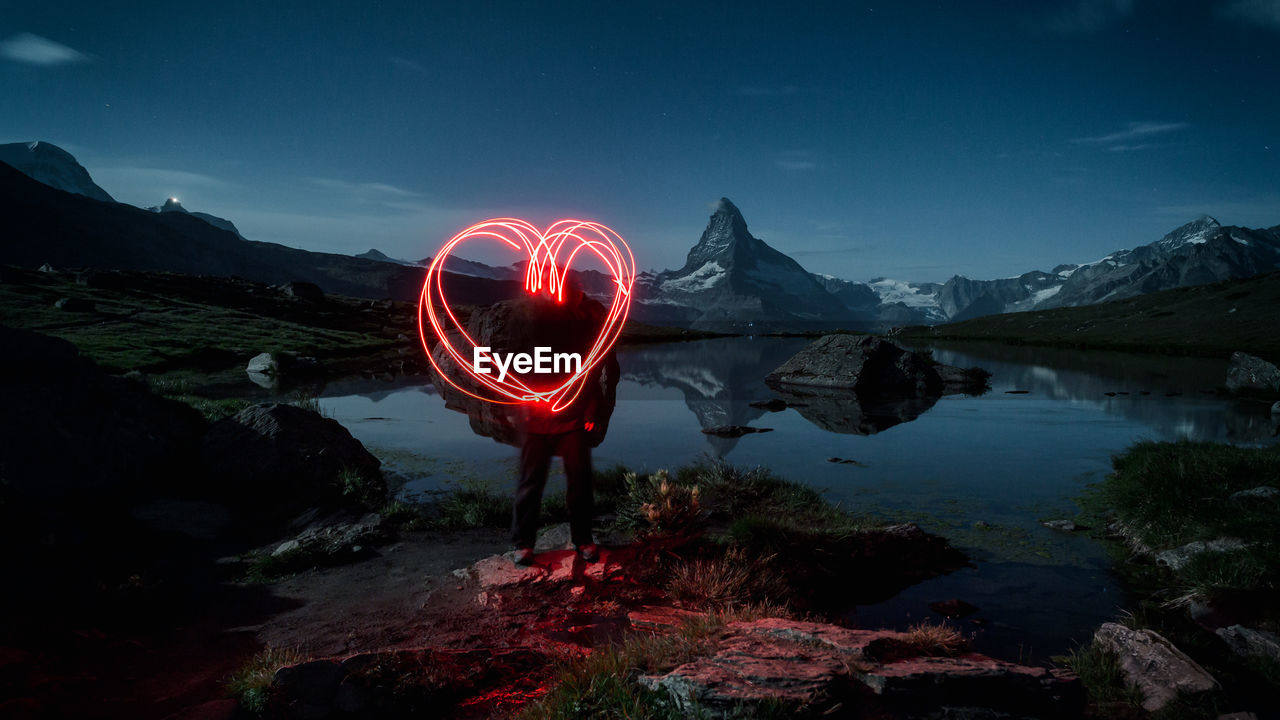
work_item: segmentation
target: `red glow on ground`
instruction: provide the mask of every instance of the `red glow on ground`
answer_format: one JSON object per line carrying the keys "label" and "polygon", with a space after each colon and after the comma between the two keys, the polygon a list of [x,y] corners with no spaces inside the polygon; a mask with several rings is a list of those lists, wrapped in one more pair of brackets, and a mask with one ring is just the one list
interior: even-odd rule
{"label": "red glow on ground", "polygon": [[[570,405],[580,392],[585,377],[604,357],[617,341],[628,314],[635,275],[634,259],[625,241],[612,229],[594,222],[578,220],[560,220],[543,232],[521,219],[499,218],[483,221],[463,230],[450,239],[432,259],[421,293],[418,312],[418,331],[429,360],[442,378],[461,391],[484,401],[505,404],[546,404],[554,413]],[[527,259],[524,287],[529,294],[548,293],[563,303],[564,280],[578,254],[584,250],[594,253],[613,277],[616,287],[607,315],[590,350],[583,356],[581,368],[557,387],[546,389],[534,389],[510,374],[500,382],[495,375],[476,372],[472,364],[472,352],[477,345],[455,315],[445,295],[443,277],[445,261],[459,244],[476,239],[496,240]],[[435,361],[427,338],[427,325],[456,365],[484,388],[481,394],[464,387]],[[461,350],[449,341],[449,333],[455,331],[462,336]]]}

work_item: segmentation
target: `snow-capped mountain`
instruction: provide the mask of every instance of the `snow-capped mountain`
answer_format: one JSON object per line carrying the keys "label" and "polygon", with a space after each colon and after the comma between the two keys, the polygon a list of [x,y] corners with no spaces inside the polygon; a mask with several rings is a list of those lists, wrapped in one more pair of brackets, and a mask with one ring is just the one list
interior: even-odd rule
{"label": "snow-capped mountain", "polygon": [[1058,265],[1048,272],[1035,270],[1016,277],[993,280],[975,280],[956,275],[943,284],[919,284],[880,279],[869,283],[884,303],[902,302],[930,316],[930,322],[958,321],[991,314],[1091,304],[1169,289],[1245,277],[1280,269],[1280,226],[1262,230],[1222,225],[1213,217],[1203,216],[1176,229],[1154,243],[1130,249],[1119,250],[1091,263]]}
{"label": "snow-capped mountain", "polygon": [[812,275],[791,258],[751,235],[740,211],[728,198],[721,198],[697,244],[692,247],[682,269],[660,273],[644,293],[637,293],[638,306],[632,309],[636,317],[670,321],[675,314],[692,328],[716,330],[833,327],[851,322],[856,313],[838,300]]}
{"label": "snow-capped mountain", "polygon": [[[645,322],[724,331],[765,331],[845,328],[878,331],[899,325],[936,324],[1001,313],[1090,304],[1177,287],[1242,278],[1280,268],[1280,226],[1256,230],[1222,225],[1208,215],[1181,226],[1152,244],[1118,251],[1091,263],[1058,265],[1049,272],[1034,270],[1012,278],[976,280],[956,275],[944,283],[914,283],[879,277],[866,284],[804,270],[796,261],[751,235],[739,209],[722,197],[698,242],[690,250],[683,268],[637,276],[631,317]],[[495,267],[459,258],[450,258],[448,271],[473,278],[520,281],[522,265]],[[578,271],[575,275],[587,293],[603,298],[614,292],[611,279],[595,271]],[[358,257],[404,264],[373,250]]]}
{"label": "snow-capped mountain", "polygon": [[186,214],[204,221],[217,228],[231,232],[244,239],[236,227],[231,221],[204,212],[190,212],[183,207],[178,199],[170,197],[162,205],[149,207],[147,210],[158,213],[169,213],[173,212]]}
{"label": "snow-capped mountain", "polygon": [[88,172],[71,154],[59,147],[47,142],[35,141],[19,143],[0,144],[0,160],[36,180],[55,188],[105,202],[114,202],[113,198],[93,181]]}
{"label": "snow-capped mountain", "polygon": [[1174,288],[1248,277],[1280,268],[1280,225],[1265,230],[1221,225],[1213,218],[1204,216],[1171,232],[1155,243],[1113,253],[1104,258],[1059,273],[1063,278],[1060,291],[1036,305],[1042,308],[1084,305]]}

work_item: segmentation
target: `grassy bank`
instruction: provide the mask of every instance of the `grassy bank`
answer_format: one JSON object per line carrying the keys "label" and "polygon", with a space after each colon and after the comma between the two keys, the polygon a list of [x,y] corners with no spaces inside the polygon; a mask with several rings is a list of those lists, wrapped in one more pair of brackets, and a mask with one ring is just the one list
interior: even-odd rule
{"label": "grassy bank", "polygon": [[[1134,599],[1121,620],[1131,627],[1155,630],[1193,658],[1220,682],[1223,689],[1196,699],[1184,698],[1160,713],[1161,717],[1210,717],[1244,708],[1260,709],[1280,694],[1280,663],[1258,655],[1236,655],[1212,630],[1237,624],[1275,633],[1280,627],[1280,498],[1258,488],[1280,488],[1280,446],[1257,449],[1183,441],[1138,443],[1113,459],[1114,470],[1103,482],[1091,487],[1082,501],[1085,524],[1098,528],[1112,551],[1114,567]],[[1095,645],[1086,645],[1062,661],[1082,675],[1100,717],[1134,717],[1142,697],[1124,681],[1115,658]]]}
{"label": "grassy bank", "polygon": [[1276,308],[1280,306],[1280,272],[1246,279],[1170,290],[1090,306],[994,315],[940,326],[906,328],[901,336],[924,339],[979,340],[1047,346],[1222,357],[1239,350],[1274,360],[1280,359],[1280,335],[1275,334]]}

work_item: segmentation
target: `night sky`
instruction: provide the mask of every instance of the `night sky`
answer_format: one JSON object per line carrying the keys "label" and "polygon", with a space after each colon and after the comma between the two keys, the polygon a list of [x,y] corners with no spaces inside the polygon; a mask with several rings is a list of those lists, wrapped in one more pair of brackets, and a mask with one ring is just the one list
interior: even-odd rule
{"label": "night sky", "polygon": [[177,195],[187,208],[229,218],[248,238],[347,254],[375,248],[412,260],[431,254],[454,230],[494,215],[518,215],[541,224],[573,214],[609,224],[630,241],[641,269],[679,267],[722,194],[740,206],[754,234],[816,271],[857,279],[943,280],[955,273],[986,279],[1096,259],[1115,249],[1146,243],[1205,212],[1230,225],[1280,225],[1280,0],[1209,2],[1063,2],[837,4],[782,3],[414,3],[7,3],[0,23],[0,143],[44,139],[70,150],[115,199],[144,207]]}

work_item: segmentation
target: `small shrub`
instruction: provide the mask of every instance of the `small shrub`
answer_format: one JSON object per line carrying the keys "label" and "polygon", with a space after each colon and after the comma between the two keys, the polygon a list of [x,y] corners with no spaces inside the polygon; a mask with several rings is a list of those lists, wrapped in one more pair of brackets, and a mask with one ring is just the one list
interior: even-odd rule
{"label": "small shrub", "polygon": [[240,702],[241,707],[253,713],[260,713],[265,710],[275,673],[281,668],[303,662],[305,658],[297,650],[266,647],[255,655],[240,669],[232,675],[227,684],[228,692]]}
{"label": "small shrub", "polygon": [[631,505],[630,518],[633,524],[653,533],[678,533],[691,529],[701,518],[702,508],[700,500],[701,492],[698,486],[672,481],[666,470],[659,470],[652,475],[642,477],[630,472],[624,479]]}

